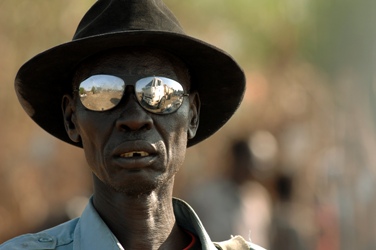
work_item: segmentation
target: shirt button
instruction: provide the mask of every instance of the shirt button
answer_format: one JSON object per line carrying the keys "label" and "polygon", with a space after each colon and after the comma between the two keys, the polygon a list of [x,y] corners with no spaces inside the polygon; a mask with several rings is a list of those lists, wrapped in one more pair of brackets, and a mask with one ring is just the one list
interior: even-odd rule
{"label": "shirt button", "polygon": [[40,242],[50,242],[54,240],[50,237],[42,237],[37,240]]}

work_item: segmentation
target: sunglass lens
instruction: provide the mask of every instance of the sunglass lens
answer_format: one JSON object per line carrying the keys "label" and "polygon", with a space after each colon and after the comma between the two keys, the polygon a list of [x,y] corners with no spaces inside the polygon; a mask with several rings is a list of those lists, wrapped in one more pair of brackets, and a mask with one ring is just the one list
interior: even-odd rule
{"label": "sunglass lens", "polygon": [[120,78],[115,76],[107,75],[94,75],[85,80],[80,84],[79,89],[79,94],[82,104],[87,108],[94,111],[103,111],[108,110],[116,106],[120,101],[123,95],[125,87],[124,81]]}
{"label": "sunglass lens", "polygon": [[154,113],[161,114],[167,114],[171,113],[175,111],[181,106],[183,99],[184,92],[183,88],[180,83],[168,78],[162,77],[147,77],[137,81],[135,87],[136,95],[140,104],[147,110]]}

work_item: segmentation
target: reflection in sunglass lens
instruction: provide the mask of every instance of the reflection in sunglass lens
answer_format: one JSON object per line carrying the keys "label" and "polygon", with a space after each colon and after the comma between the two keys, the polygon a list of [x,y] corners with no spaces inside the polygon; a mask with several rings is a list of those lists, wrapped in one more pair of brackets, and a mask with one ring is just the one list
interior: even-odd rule
{"label": "reflection in sunglass lens", "polygon": [[124,81],[121,78],[109,75],[95,75],[90,77],[81,83],[79,89],[79,93],[82,104],[87,108],[91,110],[98,111],[103,111],[108,110],[116,106],[120,101],[123,95],[125,87]]}
{"label": "reflection in sunglass lens", "polygon": [[[164,77],[153,76],[140,79],[135,84],[135,94],[140,105],[145,109],[153,113],[160,114],[168,114],[177,110],[181,105],[183,101],[183,96],[186,95],[181,84],[171,79]],[[79,87],[79,94],[82,104],[87,108],[94,111],[106,111],[116,106],[122,98],[125,88],[125,83],[121,78],[109,75],[94,75],[83,81]]]}
{"label": "reflection in sunglass lens", "polygon": [[135,87],[136,95],[140,104],[147,110],[154,113],[163,114],[167,114],[175,111],[181,106],[183,99],[184,91],[181,85],[177,82],[171,79],[163,77],[147,77],[137,81]]}

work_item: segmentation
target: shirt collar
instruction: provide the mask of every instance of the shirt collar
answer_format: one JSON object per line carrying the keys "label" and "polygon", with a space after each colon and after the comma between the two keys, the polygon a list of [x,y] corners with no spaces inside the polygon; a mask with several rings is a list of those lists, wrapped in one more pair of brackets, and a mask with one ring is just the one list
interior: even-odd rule
{"label": "shirt collar", "polygon": [[[83,249],[95,249],[118,250],[123,250],[122,246],[108,227],[101,218],[93,205],[93,200],[92,197],[81,216],[74,234],[74,250]],[[196,235],[200,241],[203,250],[216,250],[216,249],[198,217],[191,207],[185,202],[179,199],[173,198],[173,206],[175,215],[178,225]]]}
{"label": "shirt collar", "polygon": [[215,250],[217,249],[211,240],[200,220],[197,215],[194,211],[185,201],[175,198],[173,198],[173,208],[177,223],[179,226],[191,232],[197,236],[201,242],[201,246],[203,250]]}
{"label": "shirt collar", "polygon": [[93,201],[91,197],[88,204],[82,214],[75,231],[74,238],[74,250],[85,249],[95,249],[118,250],[123,250],[119,242],[99,215],[93,205]]}

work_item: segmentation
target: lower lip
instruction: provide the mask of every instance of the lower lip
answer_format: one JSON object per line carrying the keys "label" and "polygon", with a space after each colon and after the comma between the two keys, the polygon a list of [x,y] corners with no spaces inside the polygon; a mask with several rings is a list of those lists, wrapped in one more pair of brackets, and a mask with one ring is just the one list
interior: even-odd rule
{"label": "lower lip", "polygon": [[148,155],[150,156],[140,157],[127,157],[129,158],[123,157],[116,157],[114,160],[115,164],[122,168],[127,169],[140,169],[145,168],[152,164],[155,160],[156,159],[156,155]]}

